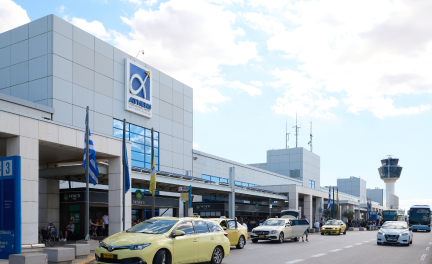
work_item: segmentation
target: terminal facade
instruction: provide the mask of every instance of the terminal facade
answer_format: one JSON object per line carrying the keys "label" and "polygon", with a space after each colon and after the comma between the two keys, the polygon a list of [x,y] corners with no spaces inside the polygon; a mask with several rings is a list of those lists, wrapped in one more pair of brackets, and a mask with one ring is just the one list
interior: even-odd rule
{"label": "terminal facade", "polygon": [[[278,213],[283,209],[299,209],[310,221],[321,217],[327,204],[329,189],[320,185],[320,156],[303,148],[296,148],[268,151],[267,163],[246,165],[192,149],[193,135],[193,89],[177,80],[54,15],[50,15],[0,34],[0,135],[0,157],[21,156],[21,214],[22,245],[38,244],[38,231],[51,221],[63,231],[72,215],[80,227],[76,237],[82,237],[84,233],[84,218],[99,218],[105,214],[109,215],[109,235],[122,231],[122,140],[123,120],[126,121],[127,152],[129,160],[132,189],[126,195],[126,228],[130,227],[134,218],[142,219],[150,217],[149,212],[151,205],[148,192],[151,144],[150,131],[154,128],[158,194],[156,198],[157,214],[167,216],[184,216],[184,206],[192,207],[194,212],[204,217],[216,217],[229,214],[226,209],[228,196],[235,190],[237,216],[260,217]],[[90,194],[90,215],[85,215],[84,206],[85,198],[83,188],[85,184],[83,161],[85,120],[86,106],[90,109],[90,127],[96,152],[99,171],[98,185],[92,186]],[[353,210],[360,219],[366,210],[359,196],[348,193],[338,192],[341,206],[340,219],[344,210]],[[177,189],[181,186],[192,187],[193,203],[182,203]],[[235,187],[231,188],[228,181],[230,168],[235,168]],[[373,201],[373,210],[383,210],[385,205]]]}

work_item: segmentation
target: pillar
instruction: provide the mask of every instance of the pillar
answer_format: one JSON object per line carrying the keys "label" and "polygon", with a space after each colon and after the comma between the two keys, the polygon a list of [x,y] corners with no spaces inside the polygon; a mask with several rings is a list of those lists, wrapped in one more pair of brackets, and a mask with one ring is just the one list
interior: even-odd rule
{"label": "pillar", "polygon": [[304,214],[308,220],[310,224],[310,227],[312,227],[312,220],[313,222],[312,215],[312,195],[304,195]]}
{"label": "pillar", "polygon": [[295,192],[289,192],[289,209],[292,210],[299,210],[299,196],[298,192],[294,191]]}
{"label": "pillar", "polygon": [[229,199],[229,205],[228,212],[229,210],[229,215],[228,217],[233,219],[236,217],[235,214],[235,167],[230,167],[229,170],[229,181],[230,191],[228,201]]}
{"label": "pillar", "polygon": [[[59,231],[60,227],[60,221],[59,217],[60,211],[59,184],[59,180],[45,179],[40,179],[39,182],[39,230],[43,227],[47,228],[46,227],[51,220],[56,227]],[[83,221],[84,219],[80,220]]]}
{"label": "pillar", "polygon": [[21,156],[21,211],[22,245],[38,244],[38,241],[38,188],[37,188],[39,181],[39,149],[38,130],[37,128],[38,124],[36,120],[20,117],[20,132],[21,136],[7,138],[6,143],[6,156]]}
{"label": "pillar", "polygon": [[324,198],[322,197],[316,197],[315,206],[316,210],[315,211],[315,216],[316,220],[320,221],[322,217],[322,211],[321,213],[319,212],[320,204],[321,202],[321,207],[324,211],[323,207],[324,209]]}
{"label": "pillar", "polygon": [[[123,174],[122,157],[109,158],[109,180],[108,205],[109,227],[109,236],[117,233],[123,231]],[[127,229],[131,227],[131,188],[126,194],[125,203],[125,228]],[[131,164],[129,159],[128,164]],[[127,156],[130,157],[130,154]]]}

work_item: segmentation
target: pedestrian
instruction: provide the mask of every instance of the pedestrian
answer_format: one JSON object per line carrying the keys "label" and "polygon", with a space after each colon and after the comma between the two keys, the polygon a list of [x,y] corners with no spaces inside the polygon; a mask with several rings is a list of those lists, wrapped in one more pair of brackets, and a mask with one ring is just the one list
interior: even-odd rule
{"label": "pedestrian", "polygon": [[243,221],[242,220],[241,225],[247,229],[248,232],[248,227],[246,223]]}
{"label": "pedestrian", "polygon": [[50,221],[47,229],[56,237],[54,238],[59,238],[58,230],[57,229],[53,223],[54,222]]}
{"label": "pedestrian", "polygon": [[303,215],[302,219],[306,220],[308,224],[308,228],[307,228],[302,236],[302,242],[304,242],[304,235],[306,235],[306,242],[310,242],[308,240],[308,235],[309,221],[307,220],[305,215]]}
{"label": "pedestrian", "polygon": [[104,221],[106,235],[108,235],[108,234],[109,230],[108,232],[109,220],[109,216],[106,214],[105,213],[102,217],[103,223]]}
{"label": "pedestrian", "polygon": [[317,220],[314,225],[315,228],[320,228],[320,224]]}
{"label": "pedestrian", "polygon": [[69,224],[66,228],[66,230],[63,234],[63,232],[60,232],[61,238],[60,242],[61,241],[67,241],[67,237],[69,236],[69,239],[71,237],[74,232],[75,228],[74,224],[74,220],[71,219],[69,222]]}

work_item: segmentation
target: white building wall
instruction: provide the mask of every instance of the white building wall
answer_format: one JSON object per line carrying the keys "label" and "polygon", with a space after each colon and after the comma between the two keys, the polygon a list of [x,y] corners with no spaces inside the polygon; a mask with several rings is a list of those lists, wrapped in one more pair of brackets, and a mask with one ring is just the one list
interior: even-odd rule
{"label": "white building wall", "polygon": [[251,166],[225,159],[202,152],[193,149],[193,154],[196,159],[193,163],[194,166],[193,171],[193,176],[201,178],[202,174],[224,178],[228,178],[229,168],[234,166],[236,169],[236,180],[259,185],[268,185],[289,184],[302,185],[302,181],[296,180],[283,175],[264,170]]}

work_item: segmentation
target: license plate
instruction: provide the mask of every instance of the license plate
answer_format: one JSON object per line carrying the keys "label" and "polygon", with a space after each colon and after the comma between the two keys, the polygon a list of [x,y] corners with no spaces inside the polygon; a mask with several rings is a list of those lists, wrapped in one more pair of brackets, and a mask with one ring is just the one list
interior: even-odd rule
{"label": "license plate", "polygon": [[114,254],[103,254],[104,259],[105,258],[114,259]]}
{"label": "license plate", "polygon": [[262,235],[259,235],[260,238],[264,238],[266,236]]}

